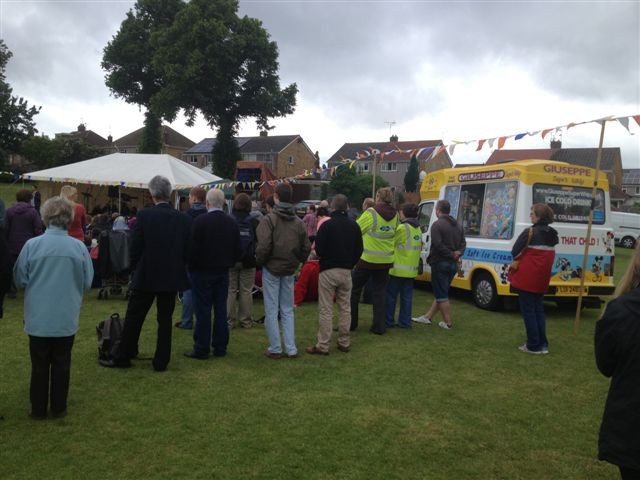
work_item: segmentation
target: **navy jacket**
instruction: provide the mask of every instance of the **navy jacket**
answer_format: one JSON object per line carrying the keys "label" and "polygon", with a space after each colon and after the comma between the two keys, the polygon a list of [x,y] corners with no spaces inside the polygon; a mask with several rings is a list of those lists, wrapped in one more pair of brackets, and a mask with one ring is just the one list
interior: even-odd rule
{"label": "navy jacket", "polygon": [[320,261],[320,269],[321,271],[333,268],[341,268],[351,270],[358,262],[363,250],[363,244],[361,231],[357,223],[348,217],[346,211],[335,211],[331,213],[331,219],[323,223],[317,234],[315,241],[315,249]]}
{"label": "navy jacket", "polygon": [[203,271],[213,273],[224,273],[241,258],[240,234],[236,221],[227,214],[220,210],[216,210],[199,216],[193,221],[189,251],[189,271]]}
{"label": "navy jacket", "polygon": [[599,458],[619,466],[640,470],[640,285],[629,292],[613,300],[608,304],[602,319],[596,323],[595,340],[595,355],[598,368],[603,375],[612,378],[607,398],[599,436]]}
{"label": "navy jacket", "polygon": [[131,266],[133,270],[132,289],[150,292],[166,292],[183,291],[189,288],[186,273],[187,255],[189,240],[191,219],[185,214],[175,210],[167,203],[161,203],[152,207],[141,210],[137,215],[137,220],[131,235]]}

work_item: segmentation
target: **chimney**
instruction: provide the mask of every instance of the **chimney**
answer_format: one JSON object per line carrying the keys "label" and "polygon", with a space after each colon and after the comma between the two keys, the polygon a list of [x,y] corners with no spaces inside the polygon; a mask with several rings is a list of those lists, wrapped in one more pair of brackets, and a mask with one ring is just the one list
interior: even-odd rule
{"label": "chimney", "polygon": [[108,143],[111,143],[109,144],[113,143],[113,139],[112,135],[108,135],[107,139]]}
{"label": "chimney", "polygon": [[86,127],[84,123],[80,123],[77,128],[77,131],[80,132],[84,132],[86,131]]}
{"label": "chimney", "polygon": [[394,134],[395,135],[391,135],[390,140],[390,142],[398,142],[398,136]]}
{"label": "chimney", "polygon": [[562,142],[561,141],[561,140],[556,139],[552,139],[550,142],[550,148],[553,149],[561,149]]}
{"label": "chimney", "polygon": [[262,137],[267,137],[268,135],[268,131],[266,130],[262,130],[261,132],[260,130],[259,136]]}

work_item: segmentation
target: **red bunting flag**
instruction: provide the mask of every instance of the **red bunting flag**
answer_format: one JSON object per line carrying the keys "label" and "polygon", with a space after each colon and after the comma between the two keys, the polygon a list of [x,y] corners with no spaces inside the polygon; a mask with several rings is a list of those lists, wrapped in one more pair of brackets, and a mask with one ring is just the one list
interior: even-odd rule
{"label": "red bunting flag", "polygon": [[542,130],[541,136],[543,140],[547,134],[553,130],[555,129],[551,128],[548,128],[550,129],[546,129]]}
{"label": "red bunting flag", "polygon": [[504,146],[507,137],[503,136],[498,139],[498,149],[500,149]]}
{"label": "red bunting flag", "polygon": [[483,139],[478,141],[478,145],[476,149],[476,151],[480,151],[482,148],[486,140],[487,139]]}
{"label": "red bunting flag", "polygon": [[640,115],[636,115],[634,116],[633,117],[633,118],[640,127]]}

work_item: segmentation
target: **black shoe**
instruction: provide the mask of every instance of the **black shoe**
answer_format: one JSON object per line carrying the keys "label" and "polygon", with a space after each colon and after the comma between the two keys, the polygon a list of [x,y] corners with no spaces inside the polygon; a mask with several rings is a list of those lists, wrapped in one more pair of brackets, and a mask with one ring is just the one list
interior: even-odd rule
{"label": "black shoe", "polygon": [[385,333],[385,331],[383,330],[379,330],[371,328],[369,331],[374,334],[379,335],[384,335]]}
{"label": "black shoe", "polygon": [[125,360],[105,359],[99,359],[99,364],[104,367],[109,368],[128,368],[132,366],[130,360]]}
{"label": "black shoe", "polygon": [[185,352],[184,355],[185,357],[194,359],[205,360],[208,358],[208,354],[207,356],[198,354],[194,351],[188,351],[190,352]]}
{"label": "black shoe", "polygon": [[173,325],[177,328],[182,329],[191,330],[194,328],[191,326],[184,326],[181,322],[177,322]]}

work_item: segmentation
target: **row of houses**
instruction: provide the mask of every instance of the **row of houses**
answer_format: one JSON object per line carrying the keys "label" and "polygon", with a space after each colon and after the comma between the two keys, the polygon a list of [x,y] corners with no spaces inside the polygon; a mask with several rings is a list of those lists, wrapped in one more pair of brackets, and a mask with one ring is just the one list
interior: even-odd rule
{"label": "row of houses", "polygon": [[[404,192],[404,178],[413,152],[425,149],[428,153],[418,158],[420,170],[428,173],[441,168],[451,168],[453,164],[448,152],[444,150],[434,157],[430,156],[431,149],[443,145],[442,140],[402,141],[394,135],[384,142],[370,142],[346,143],[327,160],[328,167],[335,167],[347,159],[356,159],[358,172],[369,173],[376,167],[376,173],[382,177],[399,192]],[[276,178],[290,178],[319,167],[318,152],[314,153],[300,135],[270,135],[263,131],[258,137],[236,137],[242,161],[261,162]],[[623,169],[620,148],[603,148],[600,167],[608,176],[612,208],[622,208],[640,201],[640,169]],[[553,140],[547,149],[524,149],[518,150],[502,149],[493,151],[485,164],[497,164],[517,160],[532,158],[554,160],[595,168],[597,148],[562,148],[561,141]],[[199,168],[211,170],[213,149],[216,142],[216,138],[205,138],[197,144],[168,126],[162,125],[162,153],[169,154]],[[136,153],[141,140],[143,127],[115,140],[109,135],[106,139],[82,124],[73,132],[56,134],[56,138],[66,136],[79,139],[108,153]],[[387,152],[382,159],[361,154],[372,150]]]}

